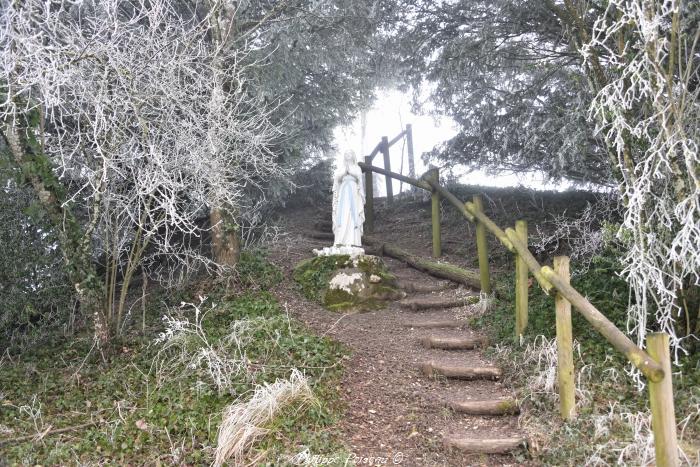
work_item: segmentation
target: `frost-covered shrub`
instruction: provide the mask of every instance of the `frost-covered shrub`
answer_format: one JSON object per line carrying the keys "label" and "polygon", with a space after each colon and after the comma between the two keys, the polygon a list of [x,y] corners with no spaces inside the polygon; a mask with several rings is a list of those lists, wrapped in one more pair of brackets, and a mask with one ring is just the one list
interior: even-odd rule
{"label": "frost-covered shrub", "polygon": [[614,235],[610,236],[610,231],[617,228],[616,224],[621,218],[621,211],[617,197],[611,194],[599,195],[596,202],[586,204],[585,208],[579,213],[571,215],[564,213],[552,216],[543,223],[535,226],[536,231],[531,244],[536,253],[542,253],[552,256],[558,254],[568,255],[571,259],[577,262],[577,269],[571,273],[578,275],[587,271],[593,259],[602,253],[604,249],[615,246]]}
{"label": "frost-covered shrub", "polygon": [[697,15],[697,3],[669,1],[651,3],[640,0],[614,0],[609,2],[594,24],[590,40],[582,48],[584,62],[597,93],[590,107],[590,117],[596,124],[596,131],[606,142],[616,171],[625,209],[618,237],[626,243],[627,252],[623,259],[623,275],[630,284],[633,297],[629,313],[629,331],[634,334],[639,345],[643,345],[647,331],[653,329],[670,333],[677,360],[686,340],[693,340],[692,334],[700,331],[700,319],[697,315],[700,280],[700,154],[698,148],[700,137],[700,69]]}
{"label": "frost-covered shrub", "polygon": [[95,302],[107,297],[104,304],[91,303],[117,331],[121,328],[130,278],[139,271],[167,283],[185,280],[192,271],[229,264],[221,258],[210,258],[198,247],[210,226],[200,221],[211,213],[211,230],[229,232],[240,227],[235,223],[240,212],[254,220],[265,180],[285,173],[271,148],[281,132],[270,120],[275,103],[268,103],[248,83],[260,64],[249,59],[250,47],[246,41],[236,42],[229,33],[237,10],[233,5],[220,3],[188,9],[178,1],[125,2],[120,0],[50,3],[35,0],[16,2],[0,0],[0,108],[1,129],[12,152],[12,158],[44,201],[45,209],[54,212],[53,222],[58,229],[64,216],[74,228],[59,245],[68,261],[80,256],[88,264],[96,255],[105,258],[105,281],[83,264],[82,276],[71,279],[79,293],[89,284]]}
{"label": "frost-covered shrub", "polygon": [[206,331],[203,323],[207,314],[216,308],[214,304],[203,311],[202,309],[206,299],[200,298],[200,304],[182,303],[179,310],[174,310],[162,317],[165,328],[155,340],[154,344],[160,347],[154,363],[160,381],[165,381],[165,378],[178,377],[193,374],[215,386],[219,392],[225,392],[240,380],[246,381],[250,373],[249,362],[244,349],[252,337],[251,331],[255,324],[250,320],[236,320],[231,322],[223,337],[215,339]]}

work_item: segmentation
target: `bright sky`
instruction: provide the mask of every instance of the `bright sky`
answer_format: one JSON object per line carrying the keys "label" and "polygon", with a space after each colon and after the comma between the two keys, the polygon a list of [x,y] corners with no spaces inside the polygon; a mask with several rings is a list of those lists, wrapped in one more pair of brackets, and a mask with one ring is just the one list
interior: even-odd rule
{"label": "bright sky", "polygon": [[[352,149],[358,154],[358,160],[362,161],[380,141],[382,136],[387,136],[390,140],[401,132],[407,123],[413,124],[413,135],[416,171],[418,177],[428,169],[420,156],[438,144],[453,137],[457,132],[455,123],[449,118],[434,119],[433,117],[413,114],[410,108],[410,96],[395,90],[380,93],[374,107],[367,114],[366,134],[364,145],[361,136],[361,122],[359,117],[349,126],[339,128],[334,132],[340,156],[347,150]],[[555,184],[545,181],[543,175],[534,173],[522,174],[488,174],[483,171],[467,173],[465,169],[459,180],[465,184],[502,187],[515,186],[525,186],[537,189],[565,190],[573,185],[566,183]],[[390,151],[392,171],[408,174],[408,163],[406,157],[405,141],[402,140],[391,147]],[[374,160],[375,165],[383,168],[383,160],[380,153]],[[385,194],[384,181],[381,176],[380,186],[381,196]],[[394,181],[394,193],[399,193],[399,181]],[[408,188],[404,183],[404,191]],[[401,170],[403,157],[403,172]],[[458,167],[455,172],[460,173]]]}

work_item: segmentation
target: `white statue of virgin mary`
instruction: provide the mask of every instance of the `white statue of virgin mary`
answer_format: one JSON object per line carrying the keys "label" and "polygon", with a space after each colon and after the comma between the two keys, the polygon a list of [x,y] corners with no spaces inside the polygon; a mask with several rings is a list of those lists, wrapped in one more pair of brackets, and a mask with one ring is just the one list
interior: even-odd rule
{"label": "white statue of virgin mary", "polygon": [[333,247],[320,250],[313,250],[319,255],[332,255],[347,254],[353,256],[361,255],[365,253],[361,246],[361,240],[363,231],[364,215],[364,191],[362,185],[362,173],[353,151],[347,151],[334,174],[333,183],[333,211],[332,215],[334,239]]}
{"label": "white statue of virgin mary", "polygon": [[357,163],[355,153],[351,151],[346,151],[342,162],[334,174],[333,193],[333,220],[334,246],[361,246],[361,239],[363,231],[364,215],[364,191],[362,187],[362,174],[361,169]]}

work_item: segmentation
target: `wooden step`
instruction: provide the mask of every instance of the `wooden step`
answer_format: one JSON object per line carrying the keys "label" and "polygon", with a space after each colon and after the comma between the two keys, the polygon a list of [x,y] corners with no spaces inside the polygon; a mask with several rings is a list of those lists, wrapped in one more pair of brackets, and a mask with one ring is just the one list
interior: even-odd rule
{"label": "wooden step", "polygon": [[314,223],[314,227],[317,231],[324,232],[331,232],[332,234],[332,222],[331,220],[327,220],[323,219],[325,220],[318,220]]}
{"label": "wooden step", "polygon": [[334,239],[334,233],[315,231],[308,231],[304,233],[306,236],[314,239],[323,240],[328,240],[333,241]]}
{"label": "wooden step", "polygon": [[446,404],[456,412],[472,415],[514,415],[520,412],[519,406],[516,400],[512,398],[505,399],[483,400],[473,400],[451,401]]}
{"label": "wooden step", "polygon": [[437,376],[443,376],[447,378],[472,380],[477,379],[489,379],[494,380],[499,379],[502,375],[502,370],[497,367],[478,367],[439,363],[432,361],[421,363],[420,369],[423,374],[428,377]]}
{"label": "wooden step", "polygon": [[398,281],[398,287],[409,293],[427,293],[438,292],[451,289],[456,288],[457,284],[449,282],[445,282],[437,284],[426,284],[405,279],[403,279]]}
{"label": "wooden step", "polygon": [[408,322],[403,324],[403,327],[428,329],[429,328],[462,328],[467,323],[453,320],[444,320],[440,321],[436,320],[437,321],[430,321]]}
{"label": "wooden step", "polygon": [[501,454],[510,452],[518,449],[527,447],[527,440],[522,437],[492,438],[485,439],[469,438],[465,438],[453,436],[444,436],[443,441],[444,445],[449,449],[455,449],[467,453]]}
{"label": "wooden step", "polygon": [[427,298],[415,298],[401,301],[400,305],[414,311],[439,308],[452,308],[475,304],[479,301],[479,296],[469,296],[467,297],[451,297],[447,298],[443,297]]}
{"label": "wooden step", "polygon": [[452,337],[430,336],[421,339],[421,342],[424,347],[430,349],[430,348],[448,350],[469,350],[477,348],[484,348],[488,346],[488,339],[485,337],[469,338],[471,337]]}

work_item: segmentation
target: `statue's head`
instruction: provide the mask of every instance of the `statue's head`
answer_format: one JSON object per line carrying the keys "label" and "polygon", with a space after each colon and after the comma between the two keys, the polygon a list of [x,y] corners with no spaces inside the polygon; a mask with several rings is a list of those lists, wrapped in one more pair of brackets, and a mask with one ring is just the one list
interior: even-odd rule
{"label": "statue's head", "polygon": [[357,163],[355,152],[351,150],[349,150],[344,153],[344,160],[347,165],[353,164],[353,165]]}

